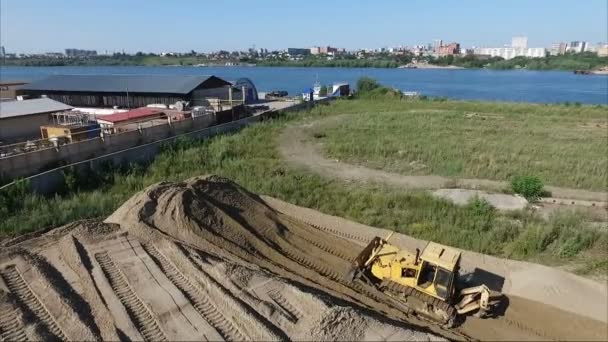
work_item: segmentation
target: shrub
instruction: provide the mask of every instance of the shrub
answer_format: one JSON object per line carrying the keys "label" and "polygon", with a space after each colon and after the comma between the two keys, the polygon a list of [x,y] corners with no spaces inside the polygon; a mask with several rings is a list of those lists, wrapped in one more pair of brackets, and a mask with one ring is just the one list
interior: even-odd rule
{"label": "shrub", "polygon": [[27,196],[31,193],[30,190],[30,185],[28,180],[18,179],[13,184],[8,186],[0,191],[0,217],[6,217],[16,211],[21,209]]}
{"label": "shrub", "polygon": [[492,216],[495,212],[495,208],[486,200],[477,196],[468,201],[466,207],[470,214],[480,217],[487,216]]}
{"label": "shrub", "polygon": [[328,87],[324,85],[320,88],[320,90],[319,95],[322,96],[327,96],[328,92]]}
{"label": "shrub", "polygon": [[527,199],[532,201],[536,200],[540,197],[542,197],[545,192],[543,189],[544,186],[542,181],[538,177],[534,176],[525,175],[523,176],[516,176],[512,178],[511,183],[511,188],[515,193],[520,194]]}
{"label": "shrub", "polygon": [[367,77],[361,77],[357,82],[357,88],[358,92],[363,93],[370,92],[375,89],[380,88],[380,84],[375,80],[371,78]]}

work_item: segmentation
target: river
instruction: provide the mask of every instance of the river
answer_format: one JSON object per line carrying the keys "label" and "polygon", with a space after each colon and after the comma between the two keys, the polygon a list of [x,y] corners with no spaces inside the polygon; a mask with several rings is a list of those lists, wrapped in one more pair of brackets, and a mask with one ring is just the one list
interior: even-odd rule
{"label": "river", "polygon": [[317,79],[323,84],[344,81],[354,86],[360,77],[367,76],[375,79],[384,85],[408,91],[417,91],[424,95],[449,97],[455,99],[468,99],[544,103],[578,102],[588,104],[608,104],[608,76],[592,75],[576,75],[571,72],[560,71],[496,70],[474,69],[390,69],[368,68],[308,68],[286,67],[204,67],[170,66],[117,66],[95,67],[11,67],[3,66],[0,70],[0,80],[20,80],[31,81],[55,74],[165,74],[188,75],[215,75],[230,81],[242,77],[249,77],[260,91],[287,90],[291,96],[300,94],[303,89],[311,87]]}

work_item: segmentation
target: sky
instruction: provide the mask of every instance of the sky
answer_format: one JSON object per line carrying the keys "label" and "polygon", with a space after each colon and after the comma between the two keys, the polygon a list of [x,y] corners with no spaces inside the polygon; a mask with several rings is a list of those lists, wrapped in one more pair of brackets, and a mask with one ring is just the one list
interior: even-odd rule
{"label": "sky", "polygon": [[0,0],[0,44],[9,52],[35,53],[40,52],[61,52],[66,48],[94,49],[98,51],[157,52],[245,50],[251,47],[273,49],[330,45],[350,49],[426,44],[440,38],[445,42],[458,42],[464,47],[478,46],[499,47],[510,43],[512,36],[524,35],[528,37],[529,47],[548,47],[552,42],[580,40],[596,43],[608,41],[608,0],[375,0],[323,0],[296,1],[292,0],[95,0]]}

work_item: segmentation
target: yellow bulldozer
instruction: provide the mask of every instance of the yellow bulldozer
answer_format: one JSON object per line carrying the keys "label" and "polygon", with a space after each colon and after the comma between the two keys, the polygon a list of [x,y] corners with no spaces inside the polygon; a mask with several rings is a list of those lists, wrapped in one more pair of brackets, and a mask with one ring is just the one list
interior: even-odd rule
{"label": "yellow bulldozer", "polygon": [[423,316],[447,327],[451,327],[455,324],[457,315],[461,315],[474,312],[477,317],[483,317],[497,301],[490,301],[496,297],[486,285],[459,289],[458,274],[461,254],[458,250],[433,242],[429,242],[422,252],[417,249],[415,255],[388,243],[392,233],[385,240],[377,236],[366,246],[353,263],[353,268],[347,277],[352,281],[363,281],[368,283],[392,298],[405,310]]}

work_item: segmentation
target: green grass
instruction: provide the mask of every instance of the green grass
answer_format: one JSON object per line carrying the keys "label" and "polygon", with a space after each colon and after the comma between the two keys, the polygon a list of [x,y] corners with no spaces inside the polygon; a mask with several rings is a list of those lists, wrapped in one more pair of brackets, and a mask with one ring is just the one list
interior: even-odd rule
{"label": "green grass", "polygon": [[453,101],[408,101],[386,98],[382,101],[341,101],[331,108],[332,113],[349,114],[339,124],[315,130],[317,135],[325,135],[323,141],[329,157],[347,162],[404,174],[436,174],[446,176],[478,178],[508,181],[515,175],[535,175],[549,185],[588,189],[599,191],[605,190],[608,177],[608,123],[606,106],[574,106],[492,103]]}
{"label": "green grass", "polygon": [[276,197],[295,204],[316,209],[329,214],[340,216],[370,225],[394,230],[420,238],[433,240],[454,246],[499,256],[561,264],[584,260],[591,273],[604,269],[601,263],[608,255],[602,248],[608,238],[607,232],[586,225],[577,214],[558,214],[547,222],[528,211],[515,212],[507,215],[499,213],[485,202],[475,201],[462,208],[443,200],[436,199],[424,192],[411,192],[398,190],[377,184],[361,185],[326,179],[306,171],[292,168],[280,159],[277,149],[277,137],[288,122],[304,118],[318,119],[345,107],[369,106],[368,102],[346,101],[328,106],[318,106],[311,112],[291,113],[282,118],[248,127],[238,133],[200,141],[183,140],[165,148],[149,166],[107,171],[97,184],[89,183],[84,186],[70,182],[71,191],[52,197],[41,197],[16,189],[11,195],[10,208],[0,222],[0,232],[5,236],[38,230],[44,227],[60,225],[79,219],[108,215],[133,194],[149,185],[161,181],[177,181],[203,174],[218,174],[232,179],[251,191]]}

